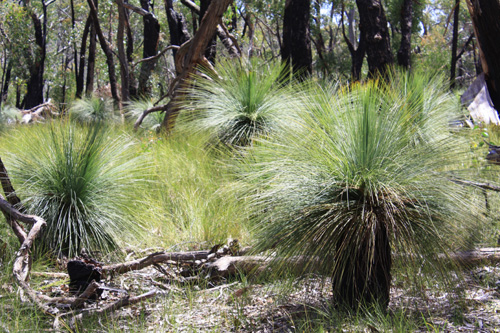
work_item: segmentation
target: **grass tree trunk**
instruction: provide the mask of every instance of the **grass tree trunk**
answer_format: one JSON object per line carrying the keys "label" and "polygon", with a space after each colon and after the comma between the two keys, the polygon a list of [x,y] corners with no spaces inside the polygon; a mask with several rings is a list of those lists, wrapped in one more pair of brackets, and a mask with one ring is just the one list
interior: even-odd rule
{"label": "grass tree trunk", "polygon": [[356,0],[360,18],[360,26],[361,38],[365,40],[367,57],[369,69],[369,76],[373,77],[386,72],[388,66],[394,63],[394,59],[391,50],[389,31],[385,14],[381,1],[382,0]]}
{"label": "grass tree trunk", "polygon": [[397,56],[398,65],[406,69],[409,69],[411,64],[411,37],[412,31],[413,9],[413,0],[404,0],[403,5],[401,11],[401,41]]}
{"label": "grass tree trunk", "polygon": [[[359,243],[348,264],[347,271],[340,270],[335,274],[343,274],[342,276],[334,277],[334,281],[339,281],[338,285],[333,285],[334,297],[335,301],[340,305],[347,308],[355,309],[361,306],[372,304],[378,304],[382,309],[386,309],[389,304],[390,298],[391,273],[392,263],[391,250],[388,232],[385,223],[378,223],[374,221],[375,225],[374,236],[367,233],[372,231],[366,229],[366,234],[361,236],[358,241]],[[343,242],[338,245],[340,252],[345,245]]]}
{"label": "grass tree trunk", "polygon": [[304,78],[312,73],[312,56],[311,49],[310,26],[310,14],[311,0],[286,0],[283,23],[283,42],[281,50],[282,62],[292,67],[295,77]]}
{"label": "grass tree trunk", "polygon": [[492,101],[496,110],[500,111],[500,19],[500,0],[480,0],[474,1],[468,0],[467,4],[473,22],[474,30],[479,46],[481,62]]}

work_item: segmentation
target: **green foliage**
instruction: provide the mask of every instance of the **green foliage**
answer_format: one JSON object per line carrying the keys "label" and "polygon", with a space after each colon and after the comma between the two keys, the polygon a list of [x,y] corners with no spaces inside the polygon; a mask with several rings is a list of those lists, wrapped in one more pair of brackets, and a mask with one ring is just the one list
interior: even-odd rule
{"label": "green foliage", "polygon": [[218,141],[229,146],[249,146],[255,137],[268,135],[276,130],[282,121],[284,115],[294,111],[294,98],[288,86],[282,85],[282,66],[275,64],[267,66],[257,60],[253,59],[247,62],[241,63],[235,60],[220,61],[216,67],[216,73],[206,70],[203,76],[197,76],[193,79],[192,86],[185,91],[187,96],[182,103],[183,107],[191,112],[183,119],[188,129],[193,132],[208,131],[212,133],[212,142]]}
{"label": "green foliage", "polygon": [[82,249],[108,251],[116,247],[122,235],[133,236],[138,227],[133,221],[130,214],[136,200],[135,193],[139,193],[143,182],[139,173],[145,171],[144,160],[136,156],[134,141],[124,135],[117,135],[110,128],[100,125],[78,127],[67,123],[56,122],[48,125],[21,128],[11,134],[9,140],[12,144],[6,163],[16,186],[17,192],[30,213],[43,217],[48,222],[41,238],[41,250],[50,250],[57,254],[72,256]]}
{"label": "green foliage", "polygon": [[9,105],[2,105],[0,109],[0,132],[4,130],[6,126],[12,125],[18,123],[21,119],[21,113],[16,108]]}
{"label": "green foliage", "polygon": [[[134,122],[138,119],[143,112],[144,111],[153,107],[154,105],[151,100],[143,99],[138,100],[130,101],[125,106],[126,117],[130,118]],[[153,112],[146,116],[146,117],[140,126],[150,130],[156,130],[160,126],[163,121],[165,114],[164,112]]]}
{"label": "green foliage", "polygon": [[[232,237],[244,242],[247,235],[246,225],[247,217],[245,203],[239,200],[231,191],[232,180],[221,161],[222,155],[217,156],[213,151],[205,151],[206,137],[186,132],[172,134],[167,140],[157,140],[151,138],[148,148],[152,153],[155,165],[153,183],[146,195],[149,204],[145,218],[152,220],[154,231],[165,244],[170,245],[186,242],[195,242],[226,243],[228,238]],[[153,245],[158,245],[155,238]]]}
{"label": "green foliage", "polygon": [[72,119],[81,123],[89,123],[102,121],[107,120],[116,120],[111,102],[106,99],[94,96],[95,97],[78,99],[73,102],[69,110],[69,114]]}
{"label": "green foliage", "polygon": [[[356,293],[370,292],[378,277],[366,277],[373,273],[391,277],[391,262],[382,262],[383,272],[376,271],[380,257],[395,252],[401,260],[418,265],[423,257],[428,264],[439,253],[462,246],[464,238],[475,220],[469,216],[477,212],[464,189],[449,180],[450,173],[445,171],[455,167],[457,161],[468,148],[464,141],[449,131],[448,122],[454,114],[449,107],[449,96],[442,91],[442,81],[417,76],[412,78],[401,74],[393,78],[394,85],[377,82],[340,88],[319,88],[309,99],[307,109],[301,112],[300,125],[271,140],[263,141],[254,147],[252,157],[246,160],[244,176],[249,184],[247,189],[255,209],[254,217],[257,231],[257,248],[261,250],[273,249],[280,259],[304,254],[309,259],[304,270],[321,267],[332,279],[335,296],[352,294],[359,302]],[[277,259],[277,264],[286,266],[286,260]],[[358,290],[341,290],[347,286]],[[384,243],[387,236],[389,247]]]}

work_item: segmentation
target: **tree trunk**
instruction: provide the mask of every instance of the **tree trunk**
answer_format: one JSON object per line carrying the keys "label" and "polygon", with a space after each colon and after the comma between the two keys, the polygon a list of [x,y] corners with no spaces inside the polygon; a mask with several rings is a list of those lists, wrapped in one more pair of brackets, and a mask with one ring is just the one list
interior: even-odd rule
{"label": "tree trunk", "polygon": [[286,0],[283,24],[283,44],[281,50],[282,62],[288,67],[292,68],[294,76],[300,79],[304,78],[312,73],[312,57],[309,20],[310,22],[310,12],[311,0]]}
{"label": "tree trunk", "polygon": [[[85,90],[87,97],[91,96],[94,90],[94,82],[95,62],[96,56],[97,36],[95,28],[91,18],[91,21],[88,52],[87,70]],[[98,6],[98,0],[93,0],[97,10]],[[89,18],[91,15],[89,13]]]}
{"label": "tree trunk", "polygon": [[[217,41],[215,33],[214,34],[209,41],[205,52],[205,58],[213,64],[215,63],[216,52],[217,50]],[[213,0],[200,0],[200,8],[199,19],[200,25],[201,27],[201,22],[210,5],[212,1]]]}
{"label": "tree trunk", "polygon": [[[148,0],[141,0],[141,7],[149,13],[143,16],[144,31],[143,58],[147,58],[156,55],[158,51],[158,44],[160,32],[160,26],[155,16],[150,12]],[[151,92],[150,76],[156,65],[156,60],[142,62],[139,77],[139,81],[138,94],[141,96],[149,96]]]}
{"label": "tree trunk", "polygon": [[44,12],[43,26],[35,13],[31,13],[31,17],[35,30],[35,43],[37,47],[37,50],[33,64],[30,70],[30,77],[27,84],[27,92],[22,105],[23,108],[29,109],[43,103],[43,89],[44,83],[43,78],[46,53],[45,39],[46,25],[47,21],[46,14],[46,7],[43,2]]}
{"label": "tree trunk", "polygon": [[123,0],[115,0],[115,2],[118,6],[118,21],[117,42],[118,56],[120,64],[121,90],[121,97],[122,101],[126,102],[130,99],[129,88],[130,83],[129,78],[129,71],[128,62],[125,50],[124,39],[126,20],[126,16],[127,14],[124,6],[123,5]]}
{"label": "tree trunk", "polygon": [[[334,300],[343,306],[357,310],[359,306],[364,306],[375,303],[380,305],[384,310],[388,306],[390,299],[391,271],[392,265],[391,249],[388,233],[384,223],[378,223],[375,233],[375,244],[370,244],[374,236],[368,235],[365,239],[361,239],[359,246],[345,269],[338,268],[332,280],[338,283],[333,286]],[[373,256],[368,255],[373,252]]]}
{"label": "tree trunk", "polygon": [[91,16],[89,15],[86,22],[82,36],[81,44],[80,49],[79,64],[75,59],[75,66],[80,67],[75,71],[76,75],[76,90],[75,94],[76,98],[81,98],[83,93],[84,86],[85,64],[85,55],[87,47],[87,42],[88,36],[92,22]]}
{"label": "tree trunk", "polygon": [[492,101],[496,110],[500,111],[500,19],[500,0],[467,0],[468,8],[473,22],[474,30],[479,46],[481,62]]}
{"label": "tree trunk", "polygon": [[[170,34],[170,41],[171,45],[175,45],[180,46],[190,39],[190,37],[186,27],[186,23],[185,19],[183,15],[176,12],[173,7],[173,0],[165,0],[165,6],[169,28]],[[173,49],[173,56],[175,62],[175,58],[177,50]]]}
{"label": "tree trunk", "polygon": [[93,0],[87,0],[90,8],[90,12],[92,16],[93,25],[96,31],[97,36],[99,39],[100,44],[106,57],[108,69],[108,72],[112,96],[117,107],[121,107],[120,102],[120,98],[118,94],[116,76],[114,64],[113,54],[107,41],[104,36],[99,23],[98,19],[96,6],[94,4]]}
{"label": "tree trunk", "polygon": [[460,6],[460,0],[455,0],[454,15],[453,31],[452,42],[451,61],[450,70],[450,88],[455,88],[456,68],[457,63],[458,57],[457,59],[458,39],[459,14]]}
{"label": "tree trunk", "polygon": [[171,99],[166,106],[166,114],[161,127],[168,132],[174,125],[176,117],[179,111],[176,99],[182,96],[178,88],[182,86],[189,77],[195,70],[197,65],[201,64],[205,66],[209,64],[204,56],[207,45],[215,33],[217,26],[220,22],[224,13],[233,0],[212,0],[212,4],[209,8],[200,24],[200,27],[195,35],[189,43],[184,45],[186,51],[180,52],[182,48],[176,53],[176,62],[179,66],[176,70],[178,74],[170,89],[171,93]]}
{"label": "tree trunk", "polygon": [[356,0],[359,13],[361,38],[365,40],[367,57],[369,69],[369,77],[374,77],[380,74],[384,75],[389,67],[394,61],[391,50],[389,32],[386,18],[384,10],[380,0]]}
{"label": "tree trunk", "polygon": [[4,71],[3,73],[4,79],[2,80],[3,84],[0,97],[0,104],[6,101],[8,96],[8,90],[11,78],[12,65],[12,61],[10,60],[5,59],[6,65],[6,69],[4,66]]}
{"label": "tree trunk", "polygon": [[[351,32],[349,32],[349,38],[345,32],[345,27],[343,18],[344,8],[342,8],[342,14],[341,21],[343,38],[347,45],[351,56],[351,78],[353,82],[359,81],[361,77],[361,71],[366,51],[365,42],[364,37],[363,39],[361,35],[357,48],[355,46],[355,41],[354,36],[351,36]],[[352,19],[354,15],[351,12],[351,16],[347,15],[348,19]],[[350,20],[349,24],[350,26],[354,23]]]}
{"label": "tree trunk", "polygon": [[411,38],[412,30],[413,8],[413,0],[404,0],[401,11],[401,15],[400,19],[401,23],[401,42],[400,47],[397,54],[398,65],[406,69],[410,69],[411,63]]}

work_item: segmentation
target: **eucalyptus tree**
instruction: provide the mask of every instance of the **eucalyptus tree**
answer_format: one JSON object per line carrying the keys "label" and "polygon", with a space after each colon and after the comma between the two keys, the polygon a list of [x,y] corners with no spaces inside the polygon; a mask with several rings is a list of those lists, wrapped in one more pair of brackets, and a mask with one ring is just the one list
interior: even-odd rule
{"label": "eucalyptus tree", "polygon": [[310,22],[311,0],[287,0],[285,4],[283,20],[283,41],[281,47],[281,55],[282,61],[286,66],[285,70],[291,68],[295,76],[300,78],[312,74],[312,58],[311,47]]}

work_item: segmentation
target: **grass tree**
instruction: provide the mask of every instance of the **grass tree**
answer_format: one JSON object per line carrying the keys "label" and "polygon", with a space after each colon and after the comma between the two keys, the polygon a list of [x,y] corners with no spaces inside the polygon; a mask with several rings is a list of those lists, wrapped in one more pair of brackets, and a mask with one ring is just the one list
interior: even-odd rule
{"label": "grass tree", "polygon": [[100,97],[93,96],[93,97],[77,99],[72,103],[69,109],[69,114],[72,119],[81,123],[87,123],[103,121],[108,121],[116,119],[111,101]]}
{"label": "grass tree", "polygon": [[56,254],[71,256],[76,254],[83,248],[93,251],[98,250],[106,252],[116,247],[120,236],[137,234],[137,225],[133,222],[130,214],[134,205],[135,197],[140,191],[145,170],[145,163],[138,157],[132,140],[115,132],[102,124],[95,124],[91,126],[76,126],[67,122],[52,122],[54,123],[21,128],[12,131],[9,143],[8,167],[15,182],[17,191],[29,213],[43,217],[47,222],[47,227],[42,234],[40,247],[43,251],[48,250]]}
{"label": "grass tree", "polygon": [[387,307],[395,257],[410,263],[426,258],[426,263],[453,246],[459,246],[465,221],[469,223],[475,220],[466,218],[475,210],[467,203],[464,189],[450,181],[446,170],[452,169],[467,146],[449,130],[448,123],[453,116],[453,100],[440,89],[443,85],[439,80],[413,78],[401,74],[393,77],[393,83],[370,83],[348,87],[317,88],[309,93],[308,101],[300,117],[293,121],[298,125],[272,139],[262,141],[254,147],[253,155],[246,159],[244,173],[255,210],[257,249],[272,250],[278,263],[286,267],[287,257],[304,256],[308,259],[305,269],[320,269],[332,278],[334,298],[339,304],[352,308],[372,303]]}
{"label": "grass tree", "polygon": [[235,61],[236,60],[223,60],[216,65],[216,72],[204,70],[202,75],[195,76],[185,94],[186,98],[181,102],[184,109],[190,110],[184,118],[184,123],[192,132],[206,131],[212,133],[212,142],[220,142],[226,145],[234,147],[251,145],[253,139],[260,136],[267,135],[275,130],[285,114],[294,110],[294,99],[289,86],[283,85],[282,67],[278,64],[266,64],[256,59]]}

